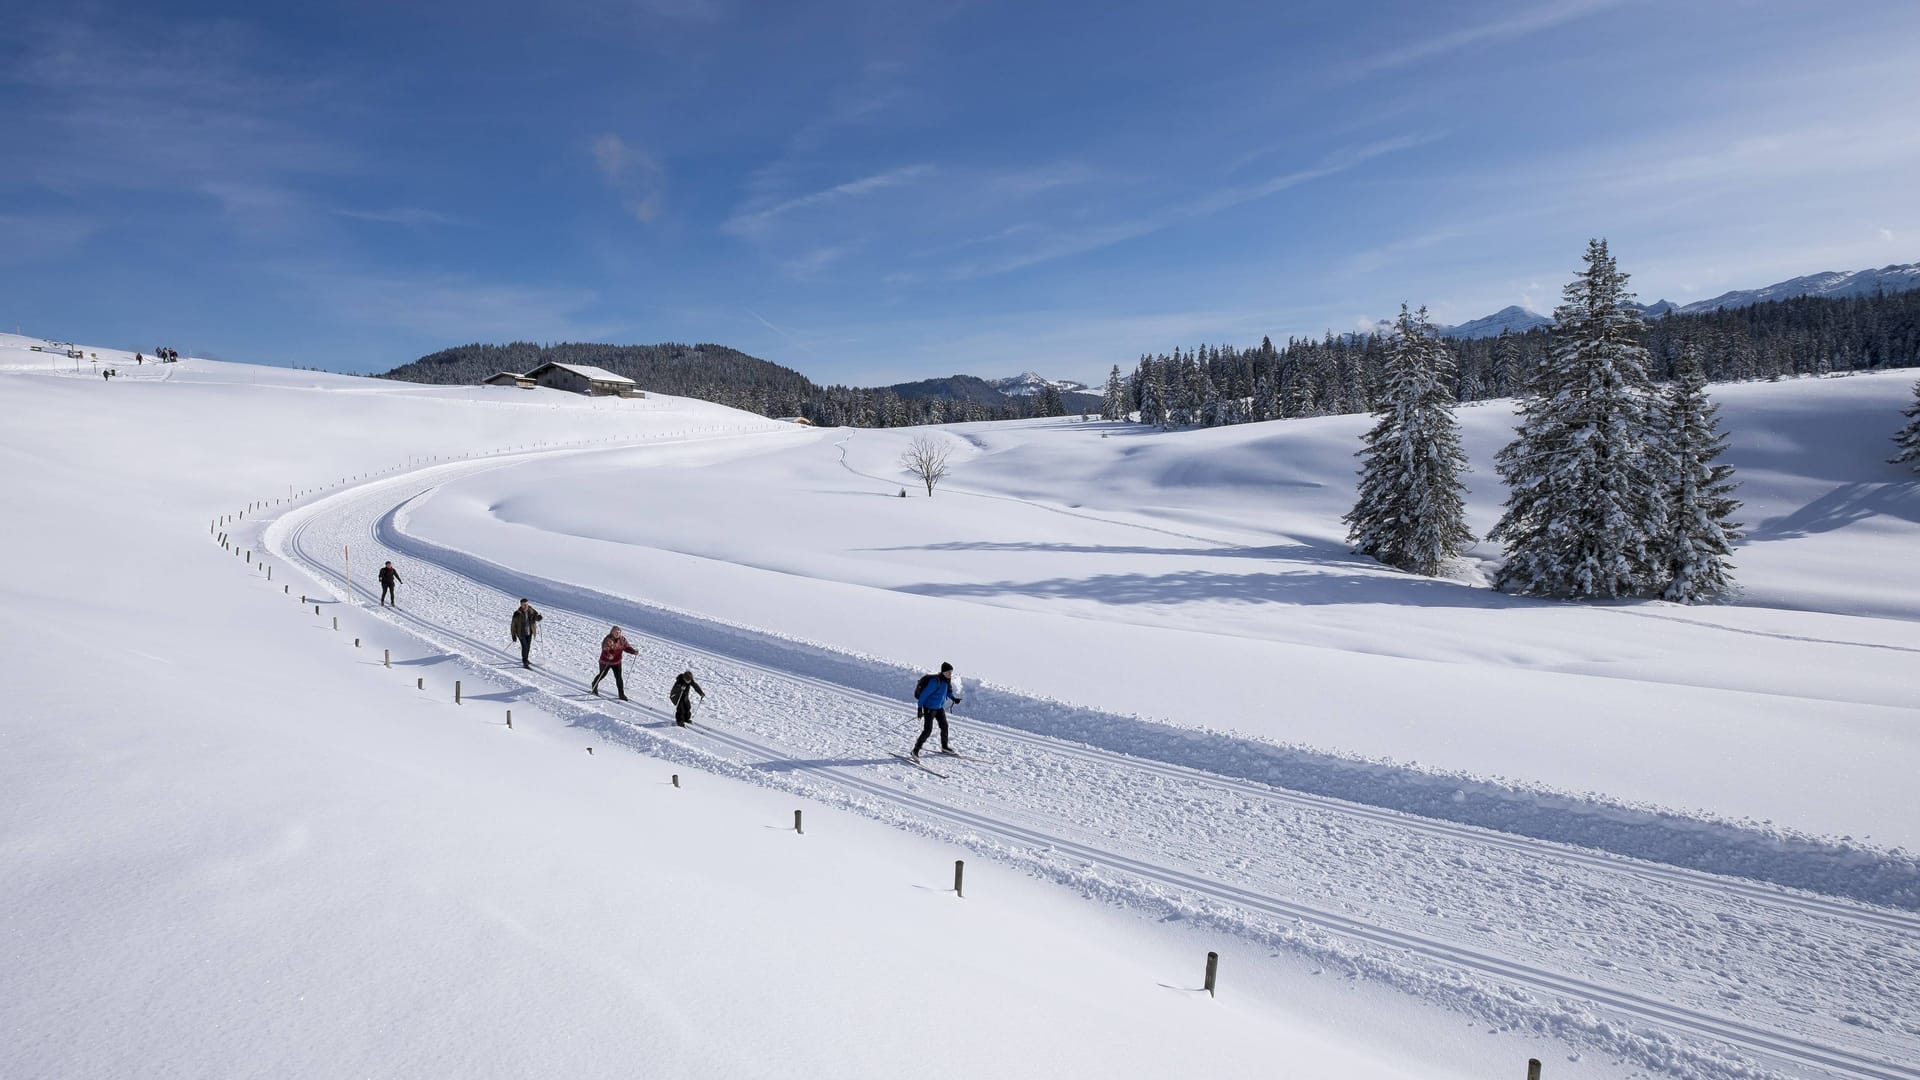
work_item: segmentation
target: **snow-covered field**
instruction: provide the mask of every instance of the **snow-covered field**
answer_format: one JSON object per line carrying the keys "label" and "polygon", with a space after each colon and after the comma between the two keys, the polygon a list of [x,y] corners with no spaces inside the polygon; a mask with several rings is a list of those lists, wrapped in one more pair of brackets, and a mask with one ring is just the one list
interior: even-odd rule
{"label": "snow-covered field", "polygon": [[[200,361],[98,376],[0,339],[7,626],[0,696],[1,1075],[1077,1075],[1519,1076],[1536,1055],[1552,1077],[1920,1076],[1920,867],[1894,845],[1915,845],[1920,581],[1915,484],[1881,460],[1912,381],[1906,373],[1720,390],[1754,539],[1738,552],[1745,595],[1732,606],[1563,606],[1389,573],[1346,554],[1339,535],[1362,417],[1165,434],[1073,421],[950,427],[957,468],[936,496],[899,499],[901,432],[806,431],[685,399],[587,400],[540,390],[432,388]],[[938,777],[894,759],[918,731],[905,698],[915,674],[945,659],[969,681],[954,740],[977,760],[930,759]],[[627,706],[585,696],[595,640],[616,620],[635,640]],[[1497,511],[1487,462],[1511,418],[1489,405],[1466,411],[1479,528]],[[531,674],[509,656],[506,614],[521,594],[547,611]],[[710,694],[691,731],[666,723],[665,683],[691,665]],[[404,575],[398,612],[373,605],[371,570],[391,557]],[[1219,999],[1196,992],[1206,950],[1224,955]],[[967,859],[966,899],[950,893],[953,859]]]}

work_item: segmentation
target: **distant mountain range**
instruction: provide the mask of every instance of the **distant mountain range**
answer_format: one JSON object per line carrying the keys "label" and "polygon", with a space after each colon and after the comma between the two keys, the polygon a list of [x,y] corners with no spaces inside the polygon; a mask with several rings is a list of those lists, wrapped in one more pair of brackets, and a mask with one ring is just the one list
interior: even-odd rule
{"label": "distant mountain range", "polygon": [[[1757,289],[1728,292],[1713,298],[1679,306],[1664,300],[1638,307],[1644,317],[1657,317],[1671,312],[1694,314],[1804,296],[1842,298],[1901,292],[1920,288],[1920,262],[1849,272],[1833,271],[1802,276]],[[1440,329],[1442,337],[1475,339],[1498,336],[1503,330],[1516,334],[1552,324],[1552,318],[1518,306],[1509,306],[1488,316]]]}
{"label": "distant mountain range", "polygon": [[990,407],[1004,407],[1037,395],[1050,383],[1061,392],[1062,401],[1070,412],[1099,407],[1099,396],[1087,393],[1086,384],[1071,380],[1050,380],[1030,371],[1017,376],[992,380],[972,376],[960,375],[890,385],[882,388],[910,401],[935,398],[953,401],[967,401]]}

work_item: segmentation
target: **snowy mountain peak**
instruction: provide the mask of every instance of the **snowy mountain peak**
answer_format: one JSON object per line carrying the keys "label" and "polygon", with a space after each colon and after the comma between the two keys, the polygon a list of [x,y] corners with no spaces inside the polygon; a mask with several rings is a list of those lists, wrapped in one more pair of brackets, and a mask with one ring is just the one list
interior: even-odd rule
{"label": "snowy mountain peak", "polygon": [[1441,335],[1445,337],[1474,339],[1498,336],[1503,331],[1518,333],[1552,324],[1551,318],[1531,311],[1517,305],[1510,305],[1490,315],[1464,323],[1441,329]]}
{"label": "snowy mountain peak", "polygon": [[1087,390],[1087,384],[1071,380],[1048,379],[1034,372],[1028,371],[1013,377],[989,381],[991,385],[1001,393],[1014,397],[1025,397],[1040,393],[1049,384],[1061,392],[1081,392]]}

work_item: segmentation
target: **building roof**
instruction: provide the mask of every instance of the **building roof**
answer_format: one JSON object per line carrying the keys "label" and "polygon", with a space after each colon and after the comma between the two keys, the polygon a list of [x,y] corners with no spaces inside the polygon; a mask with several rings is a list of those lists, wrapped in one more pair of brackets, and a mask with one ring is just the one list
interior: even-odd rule
{"label": "building roof", "polygon": [[509,378],[519,380],[528,378],[528,376],[523,374],[503,371],[488,377],[485,381],[489,382],[503,378]]}
{"label": "building roof", "polygon": [[631,379],[595,366],[548,362],[528,373],[528,377],[535,377],[541,372],[549,368],[559,368],[576,374],[597,382],[608,382],[629,385],[637,385]]}

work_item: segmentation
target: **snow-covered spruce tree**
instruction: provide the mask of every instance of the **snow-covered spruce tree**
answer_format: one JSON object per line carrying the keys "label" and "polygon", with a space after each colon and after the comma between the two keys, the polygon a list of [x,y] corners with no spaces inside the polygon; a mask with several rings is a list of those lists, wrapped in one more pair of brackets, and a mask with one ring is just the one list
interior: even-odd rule
{"label": "snow-covered spruce tree", "polygon": [[1516,439],[1496,456],[1497,470],[1509,489],[1505,513],[1488,537],[1504,543],[1508,556],[1495,582],[1502,590],[1577,598],[1651,594],[1668,583],[1659,544],[1667,534],[1668,466],[1656,429],[1646,350],[1639,344],[1641,322],[1605,241],[1592,240],[1584,258],[1587,267],[1563,289],[1563,302],[1556,311],[1551,354],[1528,374]]}
{"label": "snow-covered spruce tree", "polygon": [[1406,571],[1432,576],[1474,541],[1465,524],[1461,474],[1468,468],[1452,409],[1452,358],[1429,323],[1425,309],[1410,315],[1404,303],[1388,346],[1375,424],[1357,455],[1363,460],[1357,503],[1343,519],[1350,526],[1349,539],[1358,551]]}
{"label": "snow-covered spruce tree", "polygon": [[1102,419],[1110,421],[1128,419],[1128,412],[1124,384],[1117,364],[1112,366],[1102,402]]}
{"label": "snow-covered spruce tree", "polygon": [[1145,380],[1140,409],[1142,423],[1148,425],[1167,426],[1168,395],[1165,364],[1157,360],[1147,360],[1144,365]]}
{"label": "snow-covered spruce tree", "polygon": [[1706,378],[1694,350],[1689,345],[1677,361],[1674,381],[1666,394],[1664,443],[1672,474],[1667,534],[1662,542],[1668,578],[1662,598],[1687,604],[1725,594],[1732,586],[1730,547],[1739,536],[1739,524],[1729,519],[1740,503],[1731,496],[1736,487],[1731,466],[1712,464],[1725,450],[1725,436],[1718,428],[1717,407],[1706,398]]}
{"label": "snow-covered spruce tree", "polygon": [[1920,472],[1920,383],[1915,383],[1915,403],[1903,411],[1903,415],[1910,418],[1910,423],[1893,439],[1901,450],[1888,462],[1894,464],[1912,462],[1915,470]]}

